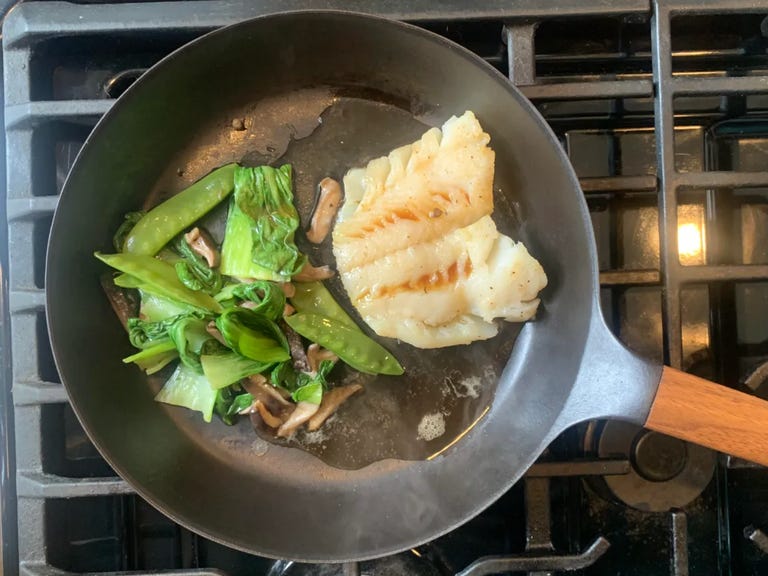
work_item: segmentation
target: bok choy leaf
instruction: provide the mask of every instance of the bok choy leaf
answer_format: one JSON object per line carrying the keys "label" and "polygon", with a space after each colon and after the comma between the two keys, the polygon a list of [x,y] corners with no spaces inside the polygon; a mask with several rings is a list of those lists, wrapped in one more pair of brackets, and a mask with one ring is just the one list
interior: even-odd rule
{"label": "bok choy leaf", "polygon": [[134,363],[147,373],[151,375],[164,367],[179,356],[175,344],[169,339],[160,342],[143,349],[137,353],[123,359],[123,363]]}
{"label": "bok choy leaf", "polygon": [[212,388],[207,379],[202,373],[198,373],[183,363],[179,363],[176,369],[160,391],[155,397],[155,401],[182,407],[201,412],[205,421],[210,422],[218,392]]}
{"label": "bok choy leaf", "polygon": [[226,425],[233,425],[236,421],[238,412],[249,407],[253,402],[253,396],[249,393],[243,393],[237,394],[230,388],[219,389],[214,407],[214,411]]}
{"label": "bok choy leaf", "polygon": [[195,311],[195,309],[187,305],[181,304],[172,300],[141,290],[140,291],[141,302],[139,312],[142,319],[148,322],[155,322],[183,314]]}
{"label": "bok choy leaf", "polygon": [[273,363],[280,362],[290,359],[289,347],[285,336],[276,324],[264,316],[244,308],[232,308],[222,313],[216,320],[216,325],[229,347],[242,356],[264,363]]}
{"label": "bok choy leaf", "polygon": [[303,267],[306,257],[300,253],[294,242],[294,236],[299,224],[299,216],[293,204],[292,181],[292,167],[287,164],[277,168],[263,166],[252,168],[236,167],[235,172],[235,188],[229,211],[221,257],[221,272],[232,277],[280,281],[286,281]]}
{"label": "bok choy leaf", "polygon": [[286,302],[285,294],[276,283],[265,281],[256,281],[252,283],[235,284],[229,285],[213,297],[224,306],[228,307],[236,302],[250,302],[256,305],[251,310],[256,313],[264,315],[271,320],[276,321],[282,317]]}
{"label": "bok choy leaf", "polygon": [[261,373],[270,368],[272,364],[257,361],[243,357],[233,352],[213,355],[202,355],[200,358],[203,372],[208,379],[212,387],[216,389],[221,389],[249,376]]}
{"label": "bok choy leaf", "polygon": [[174,248],[182,258],[173,265],[180,281],[188,288],[195,291],[202,291],[212,295],[220,291],[223,283],[221,275],[218,271],[209,267],[205,259],[192,249],[182,234],[175,238],[172,244]]}
{"label": "bok choy leaf", "polygon": [[300,373],[297,382],[298,386],[291,394],[292,399],[296,402],[308,402],[314,404],[319,404],[321,403],[324,390],[327,386],[327,376],[334,366],[335,362],[330,360],[325,360],[320,363],[317,373],[313,374],[304,373]]}

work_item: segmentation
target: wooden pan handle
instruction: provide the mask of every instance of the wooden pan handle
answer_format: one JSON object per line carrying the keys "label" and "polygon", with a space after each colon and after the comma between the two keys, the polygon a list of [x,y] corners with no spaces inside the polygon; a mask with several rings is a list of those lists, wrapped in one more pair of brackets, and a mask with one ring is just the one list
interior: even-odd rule
{"label": "wooden pan handle", "polygon": [[680,371],[664,366],[658,390],[645,425],[647,428],[768,466],[768,402]]}

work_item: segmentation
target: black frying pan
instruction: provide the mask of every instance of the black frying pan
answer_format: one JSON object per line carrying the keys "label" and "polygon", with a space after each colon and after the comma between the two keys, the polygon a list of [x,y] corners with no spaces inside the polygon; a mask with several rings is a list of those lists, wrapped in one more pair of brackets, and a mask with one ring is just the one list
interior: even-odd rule
{"label": "black frying pan", "polygon": [[[315,561],[362,559],[401,551],[447,532],[484,509],[516,482],[552,439],[570,425],[590,418],[619,417],[768,464],[768,434],[766,405],[750,397],[666,369],[649,363],[626,351],[605,328],[599,307],[595,252],[589,218],[579,185],[559,144],[537,112],[505,79],[474,55],[444,39],[411,26],[358,15],[333,12],[300,12],[260,18],[208,34],[168,57],[144,75],[101,120],[84,147],[62,193],[50,236],[46,282],[48,323],[57,366],[79,420],[109,463],[147,500],[175,520],[213,540],[260,555]],[[550,276],[538,317],[519,331],[510,327],[494,341],[438,351],[420,351],[385,341],[405,365],[406,378],[367,381],[367,392],[343,408],[343,429],[330,430],[325,441],[304,443],[305,450],[268,444],[254,435],[246,422],[237,427],[202,423],[197,415],[151,401],[160,383],[119,362],[130,347],[99,286],[103,267],[91,256],[96,249],[106,250],[123,214],[162,194],[176,191],[220,164],[234,160],[250,163],[292,161],[297,175],[296,194],[302,215],[306,219],[317,179],[328,174],[340,177],[346,169],[412,140],[425,129],[469,108],[488,131],[496,154],[496,221],[502,229],[523,240]],[[415,438],[419,417],[432,410],[445,412],[446,434],[430,442]],[[467,381],[481,382],[477,398],[461,391]],[[329,257],[327,249],[311,253],[316,261]],[[234,130],[232,120],[243,120],[247,130]]]}

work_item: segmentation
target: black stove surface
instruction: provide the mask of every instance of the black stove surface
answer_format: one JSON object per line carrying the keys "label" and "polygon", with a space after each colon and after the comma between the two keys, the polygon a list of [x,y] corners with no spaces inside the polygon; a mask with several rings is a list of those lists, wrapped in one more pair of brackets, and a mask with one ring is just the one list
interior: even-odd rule
{"label": "black stove surface", "polygon": [[768,472],[763,468],[618,422],[586,422],[558,438],[524,479],[481,515],[433,543],[387,558],[358,564],[310,565],[253,557],[208,541],[173,523],[136,496],[101,458],[77,422],[59,382],[47,340],[43,298],[45,246],[57,195],[80,147],[100,115],[144,70],[169,52],[206,31],[262,13],[283,9],[320,6],[361,10],[414,22],[463,44],[492,63],[532,99],[562,142],[579,176],[591,212],[599,256],[603,310],[610,326],[628,346],[645,355],[768,399],[768,137],[768,5],[751,2],[560,2],[551,6],[530,0],[471,2],[453,0],[436,5],[402,2],[217,1],[86,5],[35,1],[14,8],[3,28],[6,166],[5,213],[1,229],[3,313],[0,317],[3,387],[0,436],[4,441],[2,510],[3,566],[7,574],[113,573],[126,571],[288,575],[476,575],[510,573],[607,575],[768,574]]}

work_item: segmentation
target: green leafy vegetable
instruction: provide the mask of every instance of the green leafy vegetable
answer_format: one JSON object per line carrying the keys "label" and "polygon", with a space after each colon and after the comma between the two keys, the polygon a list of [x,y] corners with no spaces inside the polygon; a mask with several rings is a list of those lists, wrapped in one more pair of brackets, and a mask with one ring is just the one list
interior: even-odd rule
{"label": "green leafy vegetable", "polygon": [[159,371],[178,358],[178,354],[176,350],[172,350],[153,356],[149,358],[135,361],[135,364],[139,366],[148,375],[154,374]]}
{"label": "green leafy vegetable", "polygon": [[281,318],[285,307],[286,299],[283,291],[277,284],[267,281],[256,281],[252,283],[233,284],[227,287],[214,297],[226,307],[230,301],[251,302],[255,304],[250,310],[275,321]]}
{"label": "green leafy vegetable", "polygon": [[179,356],[175,345],[169,338],[159,343],[147,347],[137,353],[123,359],[123,363],[135,363],[148,374],[153,374],[161,369]]}
{"label": "green leafy vegetable", "polygon": [[202,320],[206,315],[196,310],[178,315],[169,317],[153,322],[147,321],[140,318],[129,318],[127,325],[131,344],[138,348],[144,348],[156,344],[161,341],[169,339],[171,336],[170,332],[175,325],[182,324],[187,319],[195,319]]}
{"label": "green leafy vegetable", "polygon": [[224,388],[218,391],[217,397],[214,408],[214,412],[218,415],[225,424],[230,425],[235,424],[238,413],[247,408],[253,403],[253,396],[248,393],[235,394],[231,388]]}
{"label": "green leafy vegetable", "polygon": [[182,259],[176,262],[174,265],[179,280],[188,288],[192,290],[205,292],[209,294],[215,294],[220,291],[223,283],[221,275],[218,271],[209,267],[206,260],[194,251],[185,239],[183,233],[174,239],[173,244],[176,251],[181,255]]}
{"label": "green leafy vegetable", "polygon": [[183,363],[179,363],[176,369],[160,391],[155,397],[155,401],[182,407],[201,412],[205,421],[210,422],[217,395],[217,391],[212,388],[204,375],[196,372]]}
{"label": "green leafy vegetable", "polygon": [[213,355],[201,355],[200,359],[203,372],[213,388],[220,389],[230,385],[242,379],[255,374],[259,374],[269,369],[273,365],[257,361],[243,357],[233,352]]}
{"label": "green leafy vegetable", "polygon": [[142,285],[142,281],[136,277],[130,274],[124,273],[114,276],[114,284],[119,287],[129,289],[140,289]]}
{"label": "green leafy vegetable", "polygon": [[291,397],[296,402],[308,402],[314,404],[321,404],[323,392],[323,384],[317,380],[313,380],[300,387],[292,393]]}
{"label": "green leafy vegetable", "polygon": [[299,386],[299,374],[295,369],[291,361],[285,361],[275,366],[272,370],[269,378],[273,385],[280,387],[292,392]]}
{"label": "green leafy vegetable", "polygon": [[277,168],[266,166],[252,168],[237,167],[234,174],[235,190],[230,206],[222,251],[221,272],[236,277],[278,281],[287,280],[301,269],[307,260],[299,251],[294,242],[294,235],[299,225],[299,217],[293,203],[291,166],[287,164]]}
{"label": "green leafy vegetable", "polygon": [[125,215],[124,220],[118,228],[113,238],[113,244],[117,252],[122,252],[126,237],[138,222],[144,215],[144,212],[140,211],[129,212]]}
{"label": "green leafy vegetable", "polygon": [[129,339],[132,345],[137,348],[144,348],[151,347],[161,342],[169,340],[168,330],[178,318],[174,316],[157,322],[147,322],[139,318],[128,318],[127,326],[129,333]]}
{"label": "green leafy vegetable", "polygon": [[394,357],[384,348],[366,335],[356,326],[318,315],[309,313],[298,313],[285,317],[286,323],[298,333],[308,339],[332,351],[351,367],[361,372],[372,374],[380,374],[399,375],[403,373],[403,368]]}
{"label": "green leafy vegetable", "polygon": [[260,362],[269,363],[281,362],[289,359],[288,344],[284,335],[276,324],[264,316],[244,308],[232,308],[222,313],[216,320],[216,325],[227,344],[231,349],[243,356]]}
{"label": "green leafy vegetable", "polygon": [[141,302],[140,307],[140,317],[147,322],[155,322],[183,314],[195,311],[195,309],[187,305],[181,304],[172,300],[141,290],[140,291]]}
{"label": "green leafy vegetable", "polygon": [[211,210],[232,192],[234,185],[235,164],[228,164],[217,169],[177,194],[152,209],[139,220],[127,236],[122,249],[132,254],[150,256],[157,254],[168,242]]}
{"label": "green leafy vegetable", "polygon": [[321,404],[324,389],[328,387],[326,379],[328,374],[336,363],[330,360],[323,360],[318,368],[318,372],[314,375],[303,373],[298,374],[298,386],[293,392],[291,396],[295,402],[307,402],[317,404]]}
{"label": "green leafy vegetable", "polygon": [[202,373],[203,371],[200,358],[202,348],[205,342],[213,339],[206,329],[207,320],[191,314],[179,317],[169,328],[168,334],[176,346],[181,362],[197,372]]}
{"label": "green leafy vegetable", "polygon": [[173,266],[151,256],[124,253],[108,255],[96,252],[95,256],[108,265],[128,275],[137,281],[132,287],[141,288],[149,292],[180,302],[215,312],[221,311],[221,306],[210,295],[190,290],[179,281]]}

